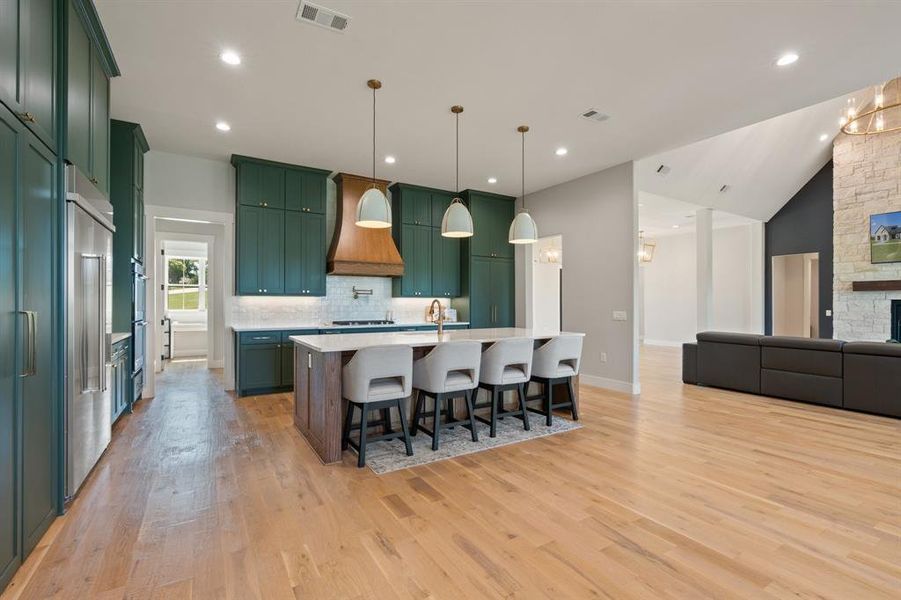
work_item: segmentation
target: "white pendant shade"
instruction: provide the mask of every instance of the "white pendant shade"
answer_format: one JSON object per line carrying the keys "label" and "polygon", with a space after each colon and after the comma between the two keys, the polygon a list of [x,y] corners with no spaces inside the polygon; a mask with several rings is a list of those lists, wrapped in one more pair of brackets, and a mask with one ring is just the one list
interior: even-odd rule
{"label": "white pendant shade", "polygon": [[509,229],[508,242],[514,244],[528,244],[535,243],[538,238],[537,226],[529,213],[524,210],[516,215]]}
{"label": "white pendant shade", "polygon": [[473,223],[471,215],[467,208],[459,198],[455,198],[446,210],[443,217],[441,227],[441,236],[451,238],[461,238],[473,236]]}
{"label": "white pendant shade", "polygon": [[392,224],[391,209],[390,204],[384,193],[376,187],[372,187],[365,192],[358,202],[357,207],[355,225],[366,228],[390,228]]}

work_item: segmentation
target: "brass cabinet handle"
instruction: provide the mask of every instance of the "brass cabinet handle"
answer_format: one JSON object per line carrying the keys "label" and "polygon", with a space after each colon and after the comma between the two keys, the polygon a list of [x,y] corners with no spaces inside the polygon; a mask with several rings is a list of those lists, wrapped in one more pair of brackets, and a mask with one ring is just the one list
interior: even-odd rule
{"label": "brass cabinet handle", "polygon": [[27,122],[36,123],[36,118],[33,113],[29,112],[23,112],[25,113],[20,113],[20,116],[23,120]]}
{"label": "brass cabinet handle", "polygon": [[95,177],[91,177],[90,181],[94,184],[96,185],[99,184],[99,180]]}

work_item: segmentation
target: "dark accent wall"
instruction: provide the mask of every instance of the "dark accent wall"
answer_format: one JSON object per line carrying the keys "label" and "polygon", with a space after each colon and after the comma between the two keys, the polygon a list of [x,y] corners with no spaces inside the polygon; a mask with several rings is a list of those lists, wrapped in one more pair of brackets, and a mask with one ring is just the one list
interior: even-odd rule
{"label": "dark accent wall", "polygon": [[782,209],[765,224],[765,333],[772,334],[772,256],[814,252],[819,252],[819,329],[821,338],[832,338],[833,333],[832,316],[826,316],[826,311],[832,311],[833,261],[833,164],[831,160],[808,181]]}

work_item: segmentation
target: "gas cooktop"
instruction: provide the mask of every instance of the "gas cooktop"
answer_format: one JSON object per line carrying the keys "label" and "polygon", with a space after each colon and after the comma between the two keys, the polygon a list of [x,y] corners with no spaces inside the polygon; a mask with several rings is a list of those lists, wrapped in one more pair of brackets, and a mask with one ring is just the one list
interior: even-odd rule
{"label": "gas cooktop", "polygon": [[338,320],[331,323],[336,326],[350,326],[373,325],[390,325],[395,323],[391,320]]}

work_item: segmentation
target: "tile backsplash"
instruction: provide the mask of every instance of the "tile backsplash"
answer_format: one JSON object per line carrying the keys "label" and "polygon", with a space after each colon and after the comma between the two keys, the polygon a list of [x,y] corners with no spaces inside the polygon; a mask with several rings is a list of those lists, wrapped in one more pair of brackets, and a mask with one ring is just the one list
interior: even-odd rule
{"label": "tile backsplash", "polygon": [[[327,276],[326,297],[276,297],[234,296],[230,298],[231,325],[256,326],[270,326],[319,325],[338,320],[365,319],[388,319],[390,312],[394,321],[400,323],[423,322],[432,298],[392,298],[391,278],[381,277]],[[360,295],[356,300],[353,296],[353,287],[372,291],[372,295]],[[443,298],[442,303],[447,307],[448,301]]]}

